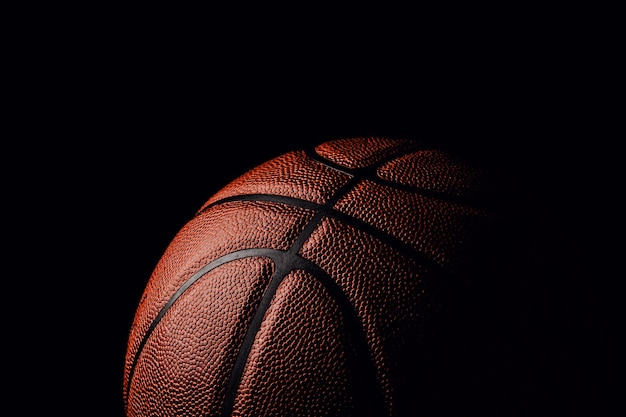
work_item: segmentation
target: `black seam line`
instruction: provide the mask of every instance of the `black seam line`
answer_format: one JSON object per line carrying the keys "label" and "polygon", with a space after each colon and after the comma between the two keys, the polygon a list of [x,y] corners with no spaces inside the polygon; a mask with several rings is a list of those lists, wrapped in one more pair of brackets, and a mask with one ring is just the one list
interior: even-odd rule
{"label": "black seam line", "polygon": [[323,218],[331,212],[334,205],[341,197],[349,192],[361,179],[357,177],[354,177],[347,182],[328,200],[327,200],[325,204],[321,206],[319,210],[303,230],[295,241],[290,249],[291,253],[297,253],[304,244],[311,234],[317,227]]}
{"label": "black seam line", "polygon": [[365,171],[375,172],[379,167],[392,160],[412,152],[428,150],[428,148],[421,147],[417,142],[410,141],[403,145],[399,145],[397,148],[387,155],[383,157],[375,163],[364,167],[356,168],[345,167],[334,162],[322,156],[313,149],[309,149],[305,150],[306,155],[311,159],[332,169],[351,175],[357,175],[362,172]]}
{"label": "black seam line", "polygon": [[266,201],[270,202],[281,203],[306,209],[318,211],[323,210],[324,205],[306,200],[293,197],[271,194],[261,194],[257,193],[255,194],[244,194],[226,197],[212,203],[197,213],[198,215],[215,206],[234,201]]}
{"label": "black seam line", "polygon": [[[387,411],[382,388],[378,379],[374,359],[368,346],[367,337],[362,322],[348,297],[335,280],[320,267],[316,264],[303,258],[298,255],[297,258],[301,263],[296,267],[308,273],[325,287],[328,293],[336,303],[344,318],[346,331],[353,340],[358,368],[356,370],[361,379],[356,385],[362,385],[369,388],[365,399],[370,404],[369,411],[374,415],[385,415]],[[372,389],[375,387],[379,389]]]}
{"label": "black seam line", "polygon": [[[302,245],[318,225],[324,216],[331,211],[334,204],[371,172],[375,172],[377,167],[390,160],[408,152],[413,151],[409,148],[402,148],[388,155],[376,163],[366,167],[355,170],[352,178],[341,187],[335,193],[325,204],[320,207],[318,211],[305,227],[287,253],[293,260]],[[258,330],[250,326],[243,344],[239,351],[226,393],[226,399],[223,406],[222,413],[222,417],[227,417],[231,415],[235,397],[240,381],[241,373],[245,365],[249,352],[245,349],[248,343],[251,345]],[[268,306],[273,295],[268,289],[261,302],[263,306]],[[280,277],[276,274],[277,279],[272,279],[270,286],[278,287],[284,276]],[[262,320],[264,312],[258,310],[255,318],[259,315],[258,322],[259,327]],[[319,159],[315,159],[319,164]]]}
{"label": "black seam line", "polygon": [[[278,287],[286,275],[300,264],[302,258],[296,254],[301,247],[326,214],[326,212],[339,197],[353,187],[358,180],[353,178],[345,184],[323,205],[316,205],[317,212],[300,233],[283,258],[267,288],[256,311],[252,321],[249,326],[243,341],[238,352],[236,360],[227,386],[225,398],[222,409],[221,417],[230,417],[232,413],[238,389],[244,369],[248,359],[250,351],[265,314]],[[310,206],[311,202],[306,203]]]}
{"label": "black seam line", "polygon": [[364,398],[356,400],[366,407],[368,412],[375,416],[387,415],[388,411],[381,384],[379,380],[374,358],[370,349],[363,323],[354,307],[347,296],[336,281],[320,267],[316,264],[298,256],[303,262],[300,268],[307,272],[325,287],[328,293],[336,303],[345,321],[345,329],[348,336],[348,340],[352,341],[356,361],[355,372],[355,386],[365,387]]}
{"label": "black seam line", "polygon": [[[260,257],[265,256],[275,260],[284,258],[275,254],[284,252],[272,249],[253,248],[230,253],[214,260],[199,270],[183,284],[161,309],[142,338],[130,368],[128,383],[125,394],[127,409],[128,405],[128,397],[138,359],[148,339],[166,312],[181,295],[194,283],[211,270],[225,263],[246,257],[256,256]],[[295,257],[297,251],[326,214],[332,211],[332,206],[344,195],[360,181],[368,176],[367,172],[375,172],[377,167],[389,160],[413,150],[409,149],[403,149],[389,155],[381,160],[376,164],[367,167],[352,171],[353,178],[341,187],[325,205],[321,205],[303,200],[284,197],[280,202],[291,201],[289,202],[299,201],[298,205],[305,208],[311,208],[318,211],[314,217],[305,228],[289,251],[290,257]],[[276,288],[287,272],[283,271],[281,277],[275,272],[271,282],[275,281]],[[199,213],[218,203],[237,200],[239,198],[230,198],[221,200],[208,206]],[[268,306],[271,299],[264,295],[260,303],[267,302]],[[318,155],[314,158],[319,164],[323,158]],[[238,386],[238,381],[236,386],[229,391],[234,395]],[[345,172],[341,167],[331,167],[331,168]],[[343,221],[356,219],[346,217]],[[269,198],[274,199],[278,196],[270,196]],[[260,201],[266,197],[259,197]],[[247,356],[243,359],[244,365]],[[309,155],[317,155],[313,153],[309,153]],[[331,162],[327,161],[326,166]],[[263,196],[262,193],[256,196]]]}
{"label": "black seam line", "polygon": [[332,277],[311,261],[305,259],[290,250],[286,252],[277,250],[265,249],[265,256],[271,257],[276,265],[276,270],[256,310],[245,336],[235,362],[227,388],[221,416],[226,417],[230,416],[233,410],[236,397],[250,352],[265,315],[275,295],[278,288],[286,276],[291,272],[299,269],[309,273],[312,277],[323,285],[330,296],[336,303],[345,321],[346,330],[351,338],[355,349],[357,370],[355,370],[363,380],[357,382],[368,388],[367,400],[371,402],[370,408],[376,411],[373,415],[384,415],[386,411],[385,403],[371,352],[367,347],[367,339],[359,317],[346,295]]}
{"label": "black seam line", "polygon": [[[196,216],[200,215],[215,206],[229,202],[246,200],[253,201],[266,201],[277,202],[300,207],[306,209],[319,211],[328,206],[328,201],[325,205],[293,197],[274,194],[260,194],[247,194],[231,196],[218,200],[208,205],[196,213]],[[365,179],[390,188],[399,190],[455,204],[480,208],[476,202],[469,198],[449,194],[398,183],[382,179],[377,176],[357,176],[358,180]],[[352,185],[350,181],[348,184]]]}
{"label": "black seam line", "polygon": [[355,173],[355,169],[354,169],[340,165],[330,160],[325,158],[320,155],[313,149],[308,149],[304,152],[309,158],[327,167],[340,172],[353,176]]}
{"label": "black seam line", "polygon": [[[319,204],[297,198],[278,195],[266,194],[249,194],[230,197],[218,201],[213,204],[220,204],[232,201],[260,201],[280,203],[317,211],[316,216],[307,226],[313,230],[317,225],[317,218],[328,217],[337,219],[357,229],[374,237],[390,246],[412,259],[422,263],[427,267],[437,270],[443,270],[444,267],[410,245],[395,237],[363,221],[334,209],[329,209],[324,205]],[[297,252],[296,247],[299,250],[306,239],[311,234],[303,232],[298,238],[302,242],[295,243],[290,250]]]}
{"label": "black seam line", "polygon": [[226,263],[236,260],[249,257],[268,257],[273,258],[278,250],[274,249],[252,248],[229,253],[214,260],[200,269],[195,273],[175,292],[161,309],[147,330],[142,339],[135,354],[130,370],[125,396],[128,400],[128,397],[135,369],[138,359],[148,339],[165,314],[169,309],[180,297],[185,292],[196,282],[206,274],[216,268]]}
{"label": "black seam line", "polygon": [[381,178],[377,173],[377,169],[384,164],[405,154],[426,149],[411,147],[398,154],[397,152],[382,159],[374,165],[362,168],[350,168],[342,166],[321,156],[311,149],[306,151],[308,157],[323,165],[346,174],[356,176],[364,180],[368,180],[383,186],[439,200],[461,205],[470,206],[468,205],[476,206],[478,202],[474,199],[470,197],[462,196],[405,184],[395,182]]}
{"label": "black seam line", "polygon": [[290,272],[290,268],[284,258],[285,257],[275,258],[276,269],[268,286],[265,291],[249,325],[239,350],[227,385],[225,398],[222,407],[222,416],[229,416],[232,412],[238,389],[252,345],[259,330],[264,317],[276,292],[278,287],[286,275]]}

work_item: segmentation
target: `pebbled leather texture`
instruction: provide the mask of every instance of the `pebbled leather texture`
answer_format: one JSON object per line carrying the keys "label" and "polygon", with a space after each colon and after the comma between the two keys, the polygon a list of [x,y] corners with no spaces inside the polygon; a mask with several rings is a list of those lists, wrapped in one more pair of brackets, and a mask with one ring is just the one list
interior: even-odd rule
{"label": "pebbled leather texture", "polygon": [[437,314],[443,285],[467,265],[490,215],[477,203],[488,187],[483,171],[441,150],[423,148],[413,141],[385,138],[348,138],[320,144],[313,152],[296,151],[281,155],[240,176],[210,198],[174,238],[153,271],[138,306],[129,337],[122,385],[127,416],[400,416],[415,398],[407,396],[406,387],[420,361],[419,346],[432,316]]}

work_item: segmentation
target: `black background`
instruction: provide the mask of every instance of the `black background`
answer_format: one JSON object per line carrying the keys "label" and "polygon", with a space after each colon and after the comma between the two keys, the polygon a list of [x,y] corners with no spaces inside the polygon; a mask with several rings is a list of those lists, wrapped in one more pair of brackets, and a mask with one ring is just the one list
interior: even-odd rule
{"label": "black background", "polygon": [[365,30],[342,32],[331,42],[322,42],[316,30],[292,40],[287,29],[268,28],[263,37],[241,33],[241,24],[220,32],[209,24],[185,25],[185,18],[158,19],[136,13],[127,18],[87,19],[69,26],[59,25],[28,39],[29,48],[19,48],[15,63],[17,91],[9,117],[16,123],[16,149],[6,153],[8,208],[17,214],[9,225],[11,246],[19,256],[12,259],[21,301],[11,314],[29,318],[8,323],[21,365],[13,380],[17,392],[37,392],[25,408],[39,406],[68,415],[122,416],[122,376],[127,337],[138,300],[153,268],[173,236],[211,195],[243,172],[287,151],[307,148],[327,140],[359,136],[382,136],[421,140],[462,154],[489,169],[497,180],[503,216],[500,240],[487,266],[489,279],[475,289],[477,302],[467,304],[442,357],[449,358],[433,387],[446,405],[439,414],[528,416],[562,415],[576,411],[598,414],[612,394],[607,385],[609,336],[602,325],[606,307],[600,300],[597,278],[604,275],[594,257],[598,241],[593,232],[598,223],[589,221],[594,197],[604,192],[589,171],[597,170],[598,119],[588,108],[590,87],[579,82],[582,71],[573,49],[581,44],[555,38],[530,39],[512,31],[503,37],[477,30],[466,36],[399,29],[387,39]]}

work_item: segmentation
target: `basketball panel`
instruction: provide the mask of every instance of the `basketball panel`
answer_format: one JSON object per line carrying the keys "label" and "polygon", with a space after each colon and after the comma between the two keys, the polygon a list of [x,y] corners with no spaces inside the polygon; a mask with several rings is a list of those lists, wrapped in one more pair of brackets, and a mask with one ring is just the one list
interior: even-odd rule
{"label": "basketball panel", "polygon": [[343,167],[354,169],[363,168],[375,164],[384,158],[394,153],[415,147],[415,143],[411,141],[401,139],[383,138],[349,138],[332,141],[329,141],[319,145],[315,148],[316,153],[328,160]]}
{"label": "basketball panel", "polygon": [[377,171],[377,175],[382,179],[399,184],[414,187],[418,190],[426,190],[457,197],[464,197],[474,199],[487,193],[489,187],[486,171],[446,152],[439,150],[421,150],[400,156],[382,165]]}

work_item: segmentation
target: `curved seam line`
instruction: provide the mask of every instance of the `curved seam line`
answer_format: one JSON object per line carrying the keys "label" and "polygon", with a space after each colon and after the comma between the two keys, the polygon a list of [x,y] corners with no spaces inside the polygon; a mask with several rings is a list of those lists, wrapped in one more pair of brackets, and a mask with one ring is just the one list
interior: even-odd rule
{"label": "curved seam line", "polygon": [[365,370],[367,375],[373,378],[372,382],[376,384],[378,397],[374,400],[374,405],[377,409],[378,414],[382,413],[386,408],[381,386],[377,375],[375,362],[370,348],[367,343],[367,338],[362,321],[348,297],[342,290],[338,283],[333,280],[331,276],[315,263],[289,251],[276,253],[278,265],[270,283],[251,321],[237,356],[233,370],[227,386],[226,395],[222,410],[222,417],[231,415],[234,407],[238,391],[249,356],[265,316],[278,289],[287,275],[296,270],[302,270],[306,272],[322,285],[328,294],[336,303],[346,323],[347,330],[351,330],[353,340],[358,350],[357,354],[359,358],[369,364],[370,368]]}
{"label": "curved seam line", "polygon": [[384,156],[379,160],[369,165],[362,167],[354,168],[343,166],[321,155],[314,149],[309,149],[305,151],[306,155],[311,159],[332,169],[351,175],[356,175],[360,171],[375,170],[386,163],[401,156],[417,151],[428,150],[420,147],[420,144],[413,141],[409,141],[403,145],[399,145],[396,149],[391,151],[388,155]]}
{"label": "curved seam line", "polygon": [[369,345],[365,328],[363,326],[363,320],[359,317],[358,313],[352,304],[347,294],[342,290],[340,286],[329,274],[316,264],[298,255],[304,264],[299,268],[308,273],[325,288],[328,294],[336,303],[346,323],[346,332],[353,328],[353,335],[357,358],[361,358],[370,369],[365,369],[365,375],[374,379],[372,381],[378,389],[369,391],[374,391],[374,409],[373,415],[383,415],[387,410],[383,392],[383,388],[379,379],[375,360]]}
{"label": "curved seam line", "polygon": [[[467,206],[478,209],[480,208],[480,202],[467,197],[454,195],[405,184],[397,183],[375,176],[366,176],[360,177],[359,175],[359,179],[369,181],[382,186],[396,190],[444,202],[463,206]],[[213,202],[197,212],[195,216],[199,216],[211,208],[224,203],[235,201],[241,201],[241,196],[263,196],[265,195],[285,198],[285,204],[290,204],[287,200],[300,201],[300,204],[291,204],[307,209],[315,209],[326,205],[294,197],[276,194],[252,193],[250,194],[241,194],[225,197],[219,200]],[[283,202],[281,201],[257,198],[256,201],[262,201]]]}
{"label": "curved seam line", "polygon": [[[358,168],[351,168],[342,166],[320,155],[314,150],[307,151],[307,156],[318,163],[345,174],[356,176],[360,175],[363,179],[368,180],[377,184],[397,190],[403,191],[446,202],[462,205],[476,205],[477,202],[468,197],[461,196],[424,188],[422,187],[395,182],[381,177],[377,174],[377,169],[386,163],[397,158],[416,151],[429,150],[419,148],[417,144],[413,145],[396,153],[393,153],[382,159],[374,165]],[[359,171],[368,171],[373,167],[370,172],[359,174]]]}
{"label": "curved seam line", "polygon": [[415,260],[426,262],[429,267],[443,270],[445,268],[434,261],[423,252],[417,250],[410,245],[390,234],[382,230],[359,219],[334,209],[329,210],[324,205],[296,198],[278,195],[266,194],[248,194],[229,197],[215,202],[214,204],[221,204],[233,201],[262,201],[279,203],[308,209],[323,212],[325,216],[340,220],[348,225],[374,237]]}
{"label": "curved seam line", "polygon": [[[391,160],[409,152],[409,149],[401,149],[391,153],[376,163],[359,170],[355,174],[351,179],[340,187],[335,193],[320,209],[304,228],[300,233],[296,240],[288,251],[292,255],[297,256],[297,252],[318,225],[327,212],[331,211],[334,204],[365,178],[365,174],[369,171],[374,171],[387,160]],[[240,362],[246,363],[249,352],[244,351],[245,347],[243,344],[238,353],[237,359],[234,367],[227,387],[226,398],[222,410],[222,417],[227,417],[232,414],[232,410],[240,381],[237,374],[243,366]],[[269,306],[271,299],[265,302],[265,298],[269,295],[274,295],[267,292],[274,282],[274,276],[260,303]],[[259,329],[253,330],[250,326],[243,343],[247,341],[249,332],[253,332],[250,337],[254,338]],[[288,272],[289,271],[285,271],[282,277],[276,278],[279,282],[275,284],[274,291]],[[262,320],[262,315],[258,324],[259,327]]]}
{"label": "curved seam line", "polygon": [[[128,398],[137,361],[148,339],[164,315],[171,306],[186,290],[203,276],[215,268],[230,261],[255,256],[266,256],[275,261],[282,257],[276,254],[284,254],[284,251],[268,248],[251,248],[232,252],[216,259],[203,267],[184,283],[161,309],[144,335],[135,355],[129,372],[128,385],[126,389],[126,409],[128,409]],[[311,207],[317,207],[319,211],[300,234],[296,242],[303,243],[308,236],[305,232],[310,234],[324,216],[336,211],[331,208],[337,200],[343,196],[351,189],[364,179],[368,179],[367,172],[374,172],[380,166],[388,161],[413,151],[414,144],[406,148],[398,149],[375,163],[362,168],[352,170],[353,178],[345,184],[323,205],[289,197],[290,201],[299,201]],[[328,165],[329,161],[313,151],[307,153],[311,159],[328,166],[333,169],[343,172],[339,168]],[[197,215],[219,202],[223,202],[227,199],[223,199],[200,210]],[[284,271],[280,281],[290,271]],[[344,221],[349,219],[358,220],[346,215]],[[270,282],[274,280],[277,275],[275,271]],[[422,254],[413,250],[422,260]],[[299,257],[294,251],[292,245],[291,253]],[[266,295],[261,298],[262,303]],[[257,255],[264,252],[266,255]],[[378,231],[383,234],[386,232]]]}
{"label": "curved seam line", "polygon": [[229,262],[240,259],[251,257],[268,257],[275,261],[276,254],[282,252],[281,250],[268,248],[252,248],[248,249],[244,249],[229,253],[220,257],[205,265],[196,272],[180,286],[178,290],[170,297],[166,303],[160,310],[156,317],[152,320],[151,324],[144,335],[135,354],[129,373],[128,384],[125,395],[128,398],[132,383],[136,365],[146,343],[154,330],[171,306],[195,283],[212,270]]}

